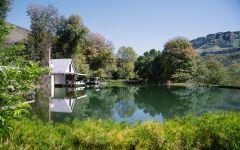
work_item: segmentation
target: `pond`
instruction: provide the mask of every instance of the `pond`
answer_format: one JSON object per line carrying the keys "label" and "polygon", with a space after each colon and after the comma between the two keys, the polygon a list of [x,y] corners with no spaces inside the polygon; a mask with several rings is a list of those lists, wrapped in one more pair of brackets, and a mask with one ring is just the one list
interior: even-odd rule
{"label": "pond", "polygon": [[57,122],[65,122],[77,119],[77,120],[81,120],[89,118],[102,119],[112,119],[118,122],[124,121],[132,123],[140,121],[151,120],[163,121],[177,116],[192,115],[200,115],[207,112],[220,111],[240,111],[240,91],[234,89],[212,88],[180,87],[170,87],[154,85],[146,85],[144,86],[129,86],[115,87],[93,88],[77,89],[59,88],[55,88],[50,91],[46,89],[38,90],[35,102],[31,104],[32,106],[32,115],[36,116],[46,122],[50,121]]}

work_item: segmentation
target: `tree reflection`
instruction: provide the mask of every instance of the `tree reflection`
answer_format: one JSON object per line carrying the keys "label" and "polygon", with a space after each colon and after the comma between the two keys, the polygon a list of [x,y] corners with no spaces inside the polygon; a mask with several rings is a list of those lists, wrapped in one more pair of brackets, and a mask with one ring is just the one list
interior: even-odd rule
{"label": "tree reflection", "polygon": [[105,88],[99,91],[87,91],[87,97],[76,102],[73,113],[74,117],[78,119],[92,118],[101,119],[108,119],[112,117],[111,114],[111,109],[115,103],[117,99],[117,95],[115,94],[114,93],[112,88]]}
{"label": "tree reflection", "polygon": [[145,86],[141,87],[135,96],[135,102],[138,107],[144,110],[145,113],[148,113],[153,116],[160,114],[165,118],[169,118],[174,116],[177,115],[182,114],[185,112],[185,108],[184,104],[180,101],[179,102],[179,97],[178,97],[173,94],[172,94],[171,90],[175,90],[175,87],[174,89],[170,89],[164,86],[150,85],[152,86]]}
{"label": "tree reflection", "polygon": [[[131,117],[133,115],[137,108],[133,100],[134,99],[126,99],[124,100],[125,99],[118,101],[115,105],[113,109],[114,112],[117,112],[120,117],[123,118]],[[133,96],[132,98],[134,98]]]}
{"label": "tree reflection", "polygon": [[189,88],[184,88],[176,90],[172,90],[172,93],[181,100],[188,109],[186,113],[189,114],[193,115],[197,115],[205,113],[210,111],[227,110],[233,110],[240,111],[240,102],[238,98],[237,98],[240,94],[238,90],[220,88],[216,88],[196,87],[187,87]]}
{"label": "tree reflection", "polygon": [[240,92],[238,90],[228,89],[215,88],[193,87],[174,87],[168,88],[164,86],[150,85],[152,86],[145,86],[140,88],[135,97],[135,102],[138,107],[143,109],[145,113],[149,113],[153,116],[161,113],[165,119],[167,118],[171,118],[175,116],[181,116],[189,114],[192,115],[199,115],[210,111],[225,110],[235,110],[240,111],[240,101],[237,96],[240,96]]}
{"label": "tree reflection", "polygon": [[88,96],[82,100],[76,102],[74,110],[74,115],[76,118],[83,119],[88,118],[105,119],[109,119],[113,117],[113,111],[114,111],[118,112],[119,116],[123,117],[127,116],[131,116],[135,111],[136,110],[135,106],[133,102],[134,98],[134,96],[138,88],[136,87],[131,87],[125,86],[127,87],[109,87],[102,89],[99,91],[88,91],[87,94]]}
{"label": "tree reflection", "polygon": [[35,91],[35,102],[30,104],[31,106],[31,111],[30,109],[31,116],[34,116],[46,122],[49,122],[51,119],[50,112],[49,101],[51,93],[51,89],[49,83],[50,83],[49,78],[43,77],[40,82],[39,85],[39,86]]}
{"label": "tree reflection", "polygon": [[[140,119],[140,121],[150,119],[159,120],[171,118],[177,116],[182,116],[187,114],[196,115],[205,113],[209,111],[224,110],[233,110],[240,111],[240,100],[239,98],[240,94],[239,90],[214,88],[194,87],[175,87],[173,86],[169,88],[165,86],[151,85],[147,85],[143,86],[134,86],[112,87],[105,87],[98,91],[89,89],[77,92],[72,92],[71,90],[59,89],[54,93],[59,93],[49,101],[48,95],[44,89],[38,91],[38,98],[34,106],[35,114],[44,120],[49,120],[60,121],[69,118],[70,120],[77,119],[95,118],[98,119],[114,119],[117,121],[127,120],[128,121]],[[50,103],[53,98],[63,100],[71,99],[75,100],[72,112],[67,114],[50,112]],[[76,98],[83,94],[88,96],[80,99]],[[59,97],[60,95],[64,95],[64,97]]]}

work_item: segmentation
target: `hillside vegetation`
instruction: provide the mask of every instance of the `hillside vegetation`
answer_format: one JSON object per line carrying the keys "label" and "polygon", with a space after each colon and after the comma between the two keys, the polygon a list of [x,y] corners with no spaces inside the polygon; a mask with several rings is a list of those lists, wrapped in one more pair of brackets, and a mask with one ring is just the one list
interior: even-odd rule
{"label": "hillside vegetation", "polygon": [[232,78],[236,78],[234,82],[239,82],[237,76],[239,76],[240,56],[240,31],[235,31],[237,32],[221,32],[214,34],[210,34],[205,37],[201,37],[193,40],[191,42],[193,46],[203,57],[205,61],[211,60],[215,60],[221,63],[225,68],[229,70],[230,76]]}

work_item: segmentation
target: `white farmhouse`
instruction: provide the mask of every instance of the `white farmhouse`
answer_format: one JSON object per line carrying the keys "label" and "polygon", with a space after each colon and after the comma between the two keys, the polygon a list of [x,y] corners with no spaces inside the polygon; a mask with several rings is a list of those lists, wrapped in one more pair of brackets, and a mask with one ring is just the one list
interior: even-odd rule
{"label": "white farmhouse", "polygon": [[51,59],[50,63],[51,71],[51,82],[52,86],[57,85],[65,86],[72,85],[76,85],[77,83],[76,79],[78,74],[77,73],[74,66],[72,59]]}

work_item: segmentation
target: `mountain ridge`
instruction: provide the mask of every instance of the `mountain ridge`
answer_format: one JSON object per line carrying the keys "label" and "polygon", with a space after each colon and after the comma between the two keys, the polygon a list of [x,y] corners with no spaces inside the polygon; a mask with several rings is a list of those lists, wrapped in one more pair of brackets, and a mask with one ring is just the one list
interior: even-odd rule
{"label": "mountain ridge", "polygon": [[6,44],[12,44],[20,42],[27,38],[27,36],[30,32],[31,31],[23,27],[9,23],[7,24],[10,25],[12,28],[9,33],[9,34],[6,39]]}
{"label": "mountain ridge", "polygon": [[230,53],[234,51],[239,51],[240,49],[240,31],[229,31],[225,32],[220,32],[212,34],[208,34],[207,36],[194,39],[190,41],[192,44],[194,49],[196,49],[199,53],[204,54],[217,54],[221,53],[222,54],[230,52],[228,53]]}

